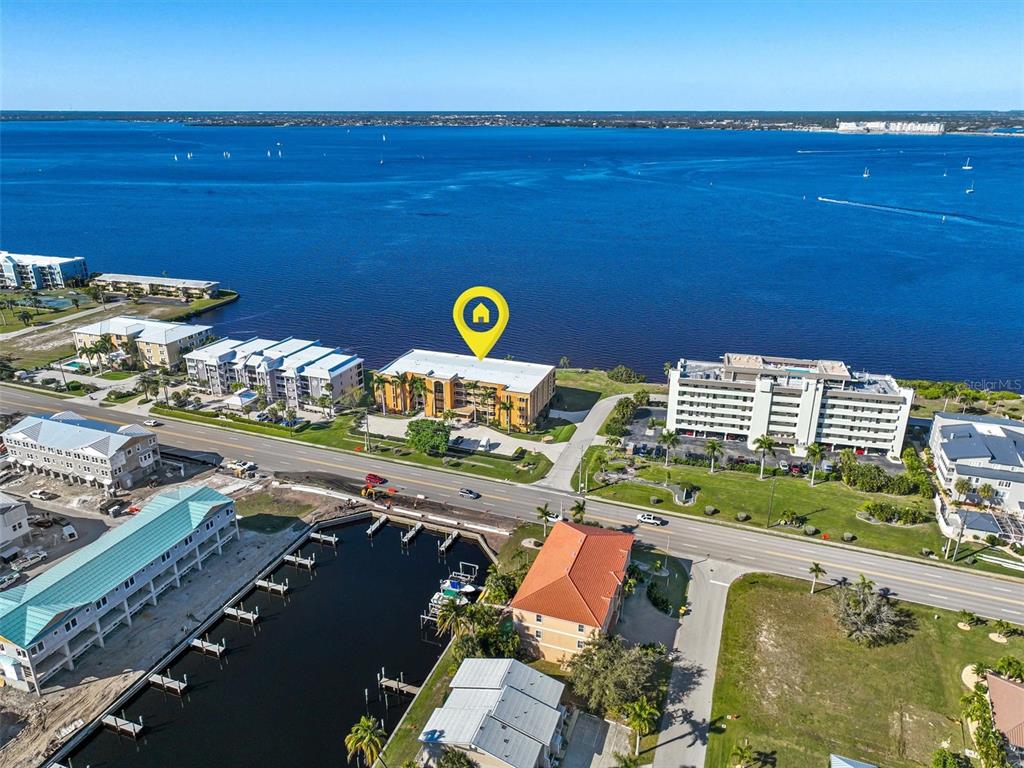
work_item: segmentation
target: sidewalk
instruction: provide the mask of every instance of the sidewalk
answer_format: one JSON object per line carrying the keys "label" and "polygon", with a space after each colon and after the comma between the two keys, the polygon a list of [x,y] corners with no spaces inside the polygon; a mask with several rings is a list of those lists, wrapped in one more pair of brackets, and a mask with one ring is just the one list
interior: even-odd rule
{"label": "sidewalk", "polygon": [[573,491],[572,478],[585,452],[596,441],[597,433],[618,400],[629,395],[618,395],[602,399],[597,402],[577,428],[570,440],[555,462],[553,467],[546,477],[535,484],[563,491]]}

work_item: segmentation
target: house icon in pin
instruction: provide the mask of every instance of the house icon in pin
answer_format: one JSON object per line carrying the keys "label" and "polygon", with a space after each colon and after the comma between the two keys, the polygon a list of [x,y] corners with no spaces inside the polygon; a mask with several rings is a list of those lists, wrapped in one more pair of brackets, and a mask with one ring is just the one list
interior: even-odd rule
{"label": "house icon in pin", "polygon": [[475,324],[488,324],[491,322],[490,315],[490,309],[481,302],[474,307],[472,314],[472,322]]}

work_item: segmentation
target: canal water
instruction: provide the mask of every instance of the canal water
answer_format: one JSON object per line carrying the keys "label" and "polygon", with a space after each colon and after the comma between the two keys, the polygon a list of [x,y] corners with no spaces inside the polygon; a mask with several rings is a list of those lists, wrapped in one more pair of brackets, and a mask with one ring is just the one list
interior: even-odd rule
{"label": "canal water", "polygon": [[[260,621],[257,629],[222,620],[209,630],[210,641],[226,640],[228,652],[223,661],[188,651],[172,665],[170,675],[179,680],[187,673],[190,691],[183,700],[150,688],[125,707],[128,719],[143,718],[147,734],[138,744],[100,728],[71,756],[75,768],[110,766],[200,768],[215,766],[342,766],[346,761],[344,738],[354,721],[367,712],[384,719],[385,730],[391,733],[409,702],[397,706],[392,694],[390,710],[378,699],[375,676],[383,665],[391,677],[404,673],[406,682],[421,683],[438,658],[443,647],[431,631],[421,632],[418,618],[441,581],[463,561],[478,564],[482,581],[489,560],[477,546],[460,539],[441,560],[436,549],[439,538],[424,531],[405,549],[399,540],[404,529],[389,524],[369,542],[365,523],[336,528],[340,543],[336,550],[309,542],[302,553],[317,552],[317,567],[313,576],[286,565],[275,572],[274,581],[290,580],[288,601],[259,591],[243,600],[248,611],[259,605]],[[363,690],[369,689],[369,708]]]}

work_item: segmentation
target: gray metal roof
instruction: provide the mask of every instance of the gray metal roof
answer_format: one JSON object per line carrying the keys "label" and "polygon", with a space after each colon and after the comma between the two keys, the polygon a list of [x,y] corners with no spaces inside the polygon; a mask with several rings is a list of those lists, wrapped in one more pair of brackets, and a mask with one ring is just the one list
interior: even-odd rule
{"label": "gray metal roof", "polygon": [[492,717],[486,716],[473,742],[473,746],[501,760],[514,768],[535,768],[543,751],[542,744]]}
{"label": "gray metal roof", "polygon": [[531,668],[523,663],[510,659],[474,659],[463,660],[451,683],[451,688],[480,688],[499,689],[510,686],[551,707],[557,707],[564,689],[564,684]]}
{"label": "gray metal roof", "polygon": [[3,433],[4,439],[23,439],[51,448],[74,451],[93,451],[109,458],[114,455],[135,437],[152,436],[152,432],[139,425],[126,425],[119,427],[107,423],[84,418],[71,411],[50,414],[43,414],[26,417]]}
{"label": "gray metal roof", "polygon": [[1016,472],[1005,470],[970,465],[959,462],[954,466],[958,475],[963,476],[976,477],[984,479],[1002,480],[1013,482],[1024,482],[1024,472],[1020,471]]}
{"label": "gray metal roof", "polygon": [[557,709],[541,703],[524,693],[506,685],[502,690],[457,688],[452,690],[444,705],[444,710],[479,710],[487,712],[493,717],[544,744],[550,744],[558,727],[561,715]]}
{"label": "gray metal roof", "polygon": [[877,768],[877,766],[854,759],[841,756],[834,754],[830,754],[830,768]]}

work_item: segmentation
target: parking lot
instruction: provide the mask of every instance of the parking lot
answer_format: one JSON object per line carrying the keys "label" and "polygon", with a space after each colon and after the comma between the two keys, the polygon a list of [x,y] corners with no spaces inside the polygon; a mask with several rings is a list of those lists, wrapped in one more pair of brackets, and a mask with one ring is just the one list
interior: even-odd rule
{"label": "parking lot", "polygon": [[[630,425],[630,434],[622,438],[623,447],[635,446],[646,447],[651,458],[664,458],[664,448],[657,443],[664,429],[658,425],[652,429],[653,434],[648,434],[650,418],[662,424],[668,414],[665,408],[640,407]],[[722,445],[723,453],[716,461],[716,465],[744,460],[750,463],[760,463],[760,450],[748,448],[744,435],[735,435],[727,439],[717,438]],[[679,445],[670,452],[672,457],[686,458],[688,453],[693,458],[706,458],[705,447],[707,438],[679,433]],[[897,474],[903,471],[903,464],[890,461],[885,455],[865,454],[857,456],[858,461],[877,465],[890,474]],[[794,463],[803,464],[807,461],[794,456],[786,449],[779,448],[766,458],[766,467],[780,467],[780,461],[790,465]],[[839,451],[825,452],[825,460],[835,465],[838,461]]]}

